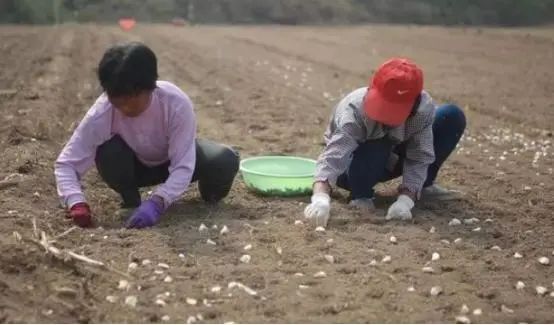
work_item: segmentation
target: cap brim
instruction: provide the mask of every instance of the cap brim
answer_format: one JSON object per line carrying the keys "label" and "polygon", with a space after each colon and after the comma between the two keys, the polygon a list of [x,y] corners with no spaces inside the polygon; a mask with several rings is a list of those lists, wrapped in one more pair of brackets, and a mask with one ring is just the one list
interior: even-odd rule
{"label": "cap brim", "polygon": [[413,104],[413,101],[401,103],[396,102],[396,103],[388,101],[374,88],[370,88],[368,91],[364,100],[364,110],[369,118],[380,123],[390,126],[398,126],[404,123],[410,114]]}

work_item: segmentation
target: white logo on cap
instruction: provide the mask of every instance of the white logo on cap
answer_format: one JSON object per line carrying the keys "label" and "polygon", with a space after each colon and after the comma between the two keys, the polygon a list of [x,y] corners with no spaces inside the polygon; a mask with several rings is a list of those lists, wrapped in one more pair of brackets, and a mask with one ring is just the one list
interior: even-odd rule
{"label": "white logo on cap", "polygon": [[399,90],[397,91],[399,95],[403,95],[409,92],[409,90]]}

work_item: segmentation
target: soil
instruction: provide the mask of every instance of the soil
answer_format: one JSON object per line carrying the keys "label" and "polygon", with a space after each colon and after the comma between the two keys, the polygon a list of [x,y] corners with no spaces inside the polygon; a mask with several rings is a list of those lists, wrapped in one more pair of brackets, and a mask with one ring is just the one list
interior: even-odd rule
{"label": "soil", "polygon": [[[0,322],[193,322],[260,322],[455,322],[465,303],[469,308],[471,322],[554,323],[552,265],[544,266],[537,261],[542,255],[554,260],[554,195],[552,139],[554,120],[554,31],[550,29],[486,29],[397,26],[380,25],[355,27],[180,27],[161,25],[140,25],[128,33],[111,26],[71,25],[55,27],[0,27],[0,65],[0,180],[11,175],[21,182],[0,190]],[[122,40],[141,40],[151,46],[158,55],[161,79],[172,81],[189,94],[195,103],[200,136],[239,148],[243,158],[266,154],[286,154],[316,158],[322,148],[322,136],[331,110],[342,94],[366,84],[375,67],[393,54],[411,57],[425,68],[426,87],[439,102],[454,102],[463,107],[468,119],[468,129],[458,149],[441,171],[440,184],[466,193],[461,200],[445,202],[419,202],[412,222],[384,222],[384,213],[392,199],[381,198],[376,215],[362,215],[346,208],[347,193],[336,192],[330,225],[325,232],[315,232],[311,226],[298,224],[309,198],[263,198],[248,192],[239,176],[229,197],[217,207],[203,204],[195,186],[170,210],[158,227],[140,231],[123,229],[118,197],[101,182],[94,170],[83,179],[86,193],[100,227],[86,230],[76,229],[56,239],[53,245],[108,264],[110,271],[86,263],[58,260],[33,243],[33,221],[51,239],[72,227],[60,208],[53,173],[53,163],[74,128],[101,91],[95,78],[95,67],[105,47]],[[126,278],[113,270],[126,272],[133,261],[139,265],[129,276],[129,288],[118,290],[119,281]],[[479,218],[474,224],[448,225],[452,218],[464,219]],[[252,296],[232,283],[239,282],[255,291]],[[135,308],[124,303],[127,296],[137,296]],[[433,286],[440,286],[443,293],[436,297],[429,295]],[[546,295],[538,296],[535,289],[539,285],[548,289]],[[251,256],[250,264],[239,261],[243,253]],[[527,284],[523,290],[514,289],[518,280]],[[422,272],[423,266],[433,266],[434,273]],[[433,252],[439,252],[441,259],[431,262]],[[226,224],[230,233],[221,235],[219,231]],[[202,222],[210,229],[199,233]],[[473,315],[473,309],[482,309],[482,315]],[[165,306],[156,305],[157,298],[165,301]],[[327,277],[313,277],[322,270]],[[389,242],[393,234],[398,243]]]}

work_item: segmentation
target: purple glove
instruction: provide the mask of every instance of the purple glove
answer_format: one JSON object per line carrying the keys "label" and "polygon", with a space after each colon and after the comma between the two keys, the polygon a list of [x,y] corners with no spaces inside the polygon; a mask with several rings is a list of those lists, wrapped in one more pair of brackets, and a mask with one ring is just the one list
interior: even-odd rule
{"label": "purple glove", "polygon": [[140,228],[151,227],[158,223],[163,212],[163,207],[162,203],[155,199],[154,197],[143,202],[134,212],[131,217],[127,220],[126,227],[129,228]]}

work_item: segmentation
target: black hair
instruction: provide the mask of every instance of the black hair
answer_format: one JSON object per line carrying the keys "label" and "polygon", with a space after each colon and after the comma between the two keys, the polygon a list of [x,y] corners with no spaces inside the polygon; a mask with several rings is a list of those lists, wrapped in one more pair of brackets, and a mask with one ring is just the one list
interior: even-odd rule
{"label": "black hair", "polygon": [[115,45],[106,50],[98,66],[98,78],[103,89],[110,97],[114,97],[131,95],[135,95],[141,92],[155,89],[158,76],[157,69],[157,59],[154,53],[150,48],[143,44],[138,42],[131,42],[122,44]]}

